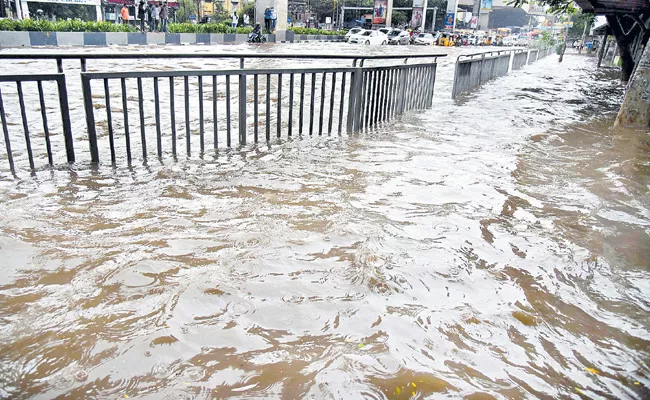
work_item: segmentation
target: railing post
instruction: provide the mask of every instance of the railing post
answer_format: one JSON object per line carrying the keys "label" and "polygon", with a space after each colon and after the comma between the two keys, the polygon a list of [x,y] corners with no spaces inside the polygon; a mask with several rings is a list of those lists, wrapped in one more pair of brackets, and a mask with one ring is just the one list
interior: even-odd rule
{"label": "railing post", "polygon": [[63,73],[63,66],[61,57],[56,59],[57,68],[57,72],[59,73]]}
{"label": "railing post", "polygon": [[[247,140],[246,135],[246,119],[247,115],[246,104],[246,75],[243,71],[239,76],[239,116],[239,143],[245,145]],[[241,62],[243,68],[243,58]],[[281,102],[281,99],[277,100]]]}
{"label": "railing post", "polygon": [[96,132],[92,100],[92,96],[90,83],[90,79],[82,72],[81,77],[85,111],[91,158],[91,162],[96,163],[100,162],[99,161]]}
{"label": "railing post", "polygon": [[459,61],[461,57],[462,56],[458,56],[457,59],[457,61],[455,67],[455,71],[453,84],[452,89],[452,99],[455,99],[457,95],[456,91],[457,87],[457,83],[459,71]]}
{"label": "railing post", "polygon": [[360,125],[361,103],[362,89],[361,87],[363,79],[363,68],[358,67],[351,73],[351,78],[348,108],[348,113],[346,130],[348,134],[350,134],[358,130]]}

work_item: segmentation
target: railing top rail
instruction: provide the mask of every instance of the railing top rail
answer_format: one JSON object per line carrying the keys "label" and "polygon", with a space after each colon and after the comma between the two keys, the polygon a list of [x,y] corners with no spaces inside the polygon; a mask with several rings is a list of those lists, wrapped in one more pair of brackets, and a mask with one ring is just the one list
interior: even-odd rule
{"label": "railing top rail", "polygon": [[[132,78],[147,78],[184,77],[205,76],[246,75],[260,75],[271,74],[330,73],[335,72],[340,73],[353,72],[357,70],[355,67],[312,67],[308,68],[277,68],[255,69],[203,70],[154,71],[135,71],[113,72],[82,72],[81,76],[87,79],[109,79]],[[411,68],[421,66],[428,66],[433,65],[430,63],[422,63],[418,64],[412,64],[394,65],[383,67],[363,67],[364,70],[394,69]]]}
{"label": "railing top rail", "polygon": [[18,82],[55,81],[62,79],[64,79],[64,74],[33,74],[29,75],[0,75],[0,82]]}
{"label": "railing top rail", "polygon": [[506,50],[498,50],[479,53],[466,54],[460,55],[457,57],[457,61],[461,61],[461,58],[466,58],[471,59],[475,57],[486,57],[495,56],[493,55],[499,56],[502,54],[514,52],[515,52],[521,49],[510,49]]}
{"label": "railing top rail", "polygon": [[288,54],[266,53],[153,53],[61,53],[57,52],[45,53],[22,53],[0,52],[0,59],[51,59],[55,60],[70,59],[146,59],[150,58],[163,59],[192,58],[213,58],[236,59],[256,58],[261,59],[330,59],[353,60],[411,59],[416,58],[433,58],[446,57],[447,54],[435,53],[437,54],[370,55],[328,54]]}

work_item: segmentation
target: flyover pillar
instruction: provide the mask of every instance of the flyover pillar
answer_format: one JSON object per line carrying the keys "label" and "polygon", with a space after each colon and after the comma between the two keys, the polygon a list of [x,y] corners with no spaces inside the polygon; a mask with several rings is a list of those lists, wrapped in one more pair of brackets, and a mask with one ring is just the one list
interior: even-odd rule
{"label": "flyover pillar", "polygon": [[386,21],[385,23],[387,28],[392,26],[392,20],[393,4],[393,0],[387,0],[387,4]]}

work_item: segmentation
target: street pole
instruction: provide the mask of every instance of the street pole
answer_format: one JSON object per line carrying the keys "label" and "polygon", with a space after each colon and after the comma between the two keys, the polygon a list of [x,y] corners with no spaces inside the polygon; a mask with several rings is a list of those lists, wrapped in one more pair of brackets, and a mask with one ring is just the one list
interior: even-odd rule
{"label": "street pole", "polygon": [[[435,31],[435,26],[437,15],[437,13],[438,7],[433,7],[434,12],[433,13],[432,30],[434,33]],[[426,12],[425,13],[426,15]]]}
{"label": "street pole", "polygon": [[[583,46],[584,46],[585,37],[586,37],[587,24],[585,21],[585,23],[581,40],[581,44],[579,47],[579,54],[581,54]],[[568,27],[567,30],[568,32]]]}

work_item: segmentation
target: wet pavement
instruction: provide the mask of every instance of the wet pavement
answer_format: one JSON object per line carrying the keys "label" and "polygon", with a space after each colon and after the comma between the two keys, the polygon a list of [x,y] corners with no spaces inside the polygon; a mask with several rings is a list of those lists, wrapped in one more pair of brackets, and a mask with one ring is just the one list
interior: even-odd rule
{"label": "wet pavement", "polygon": [[[3,157],[0,183],[0,396],[10,398],[113,398],[164,399],[190,398],[373,399],[442,398],[605,398],[638,399],[650,397],[650,145],[648,132],[611,127],[624,92],[612,70],[595,70],[595,59],[568,54],[560,65],[554,55],[483,86],[478,92],[454,102],[450,97],[456,49],[372,47],[371,52],[450,52],[440,63],[433,109],[413,112],[355,136],[295,138],[219,152],[217,156],[92,170],[83,160],[71,169],[63,167],[10,176]],[[90,70],[207,67],[195,60],[151,64],[90,62]],[[261,47],[255,51],[359,52],[366,48],[324,43]],[[54,64],[14,63],[0,65],[1,72],[54,70]],[[76,132],[84,123],[77,104],[72,111]],[[79,72],[73,62],[65,65],[71,80]],[[244,51],[245,46],[226,46],[218,50]],[[205,47],[182,47],[181,51],[204,51]]]}

